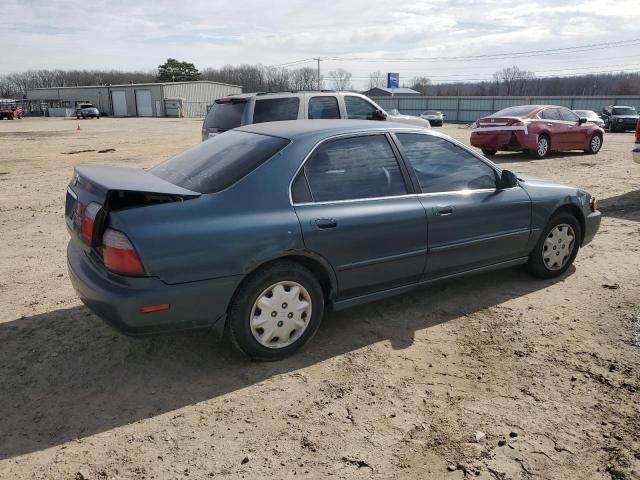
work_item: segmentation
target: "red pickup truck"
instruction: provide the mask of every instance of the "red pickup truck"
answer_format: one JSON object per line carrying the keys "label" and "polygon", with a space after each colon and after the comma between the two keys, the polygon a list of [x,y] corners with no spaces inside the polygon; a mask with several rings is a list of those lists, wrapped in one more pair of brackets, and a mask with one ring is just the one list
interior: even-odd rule
{"label": "red pickup truck", "polygon": [[10,120],[18,119],[22,119],[23,114],[23,110],[14,103],[8,102],[2,102],[0,105],[0,120],[6,118]]}

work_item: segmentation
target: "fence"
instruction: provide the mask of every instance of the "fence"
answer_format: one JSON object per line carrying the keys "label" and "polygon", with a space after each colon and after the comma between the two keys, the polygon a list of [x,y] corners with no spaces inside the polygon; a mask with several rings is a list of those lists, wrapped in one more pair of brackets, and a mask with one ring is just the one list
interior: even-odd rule
{"label": "fence", "polygon": [[395,109],[404,114],[417,116],[427,110],[434,110],[441,111],[445,116],[446,121],[456,123],[469,123],[507,107],[526,104],[547,104],[564,106],[571,109],[593,110],[599,113],[604,106],[611,105],[622,105],[640,107],[640,95],[636,96],[547,96],[515,97],[497,96],[493,97],[449,96],[400,96],[370,97],[387,111]]}

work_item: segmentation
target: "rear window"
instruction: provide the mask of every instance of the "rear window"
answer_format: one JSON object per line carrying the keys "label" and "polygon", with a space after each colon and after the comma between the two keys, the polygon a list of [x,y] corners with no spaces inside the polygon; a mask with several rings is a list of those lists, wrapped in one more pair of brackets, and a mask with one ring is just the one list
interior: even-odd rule
{"label": "rear window", "polygon": [[256,100],[254,110],[254,114],[253,123],[260,123],[276,121],[295,120],[298,118],[299,105],[300,101],[298,97],[292,97],[290,98],[268,99]]}
{"label": "rear window", "polygon": [[635,108],[631,107],[616,107],[614,108],[613,109],[613,114],[616,115],[629,115],[633,116],[637,115]]}
{"label": "rear window", "polygon": [[201,193],[210,193],[219,191],[231,185],[260,165],[284,148],[289,143],[288,139],[239,131],[229,131],[208,140],[175,156],[159,165],[149,170],[149,172],[175,185]]}
{"label": "rear window", "polygon": [[216,101],[210,109],[205,120],[205,128],[212,129],[216,129],[219,131],[226,131],[241,126],[242,119],[247,103],[246,99],[238,99],[234,100]]}
{"label": "rear window", "polygon": [[505,116],[518,117],[525,116],[531,113],[535,109],[539,107],[534,106],[526,105],[524,106],[519,106],[509,107],[495,113],[490,117],[498,117]]}

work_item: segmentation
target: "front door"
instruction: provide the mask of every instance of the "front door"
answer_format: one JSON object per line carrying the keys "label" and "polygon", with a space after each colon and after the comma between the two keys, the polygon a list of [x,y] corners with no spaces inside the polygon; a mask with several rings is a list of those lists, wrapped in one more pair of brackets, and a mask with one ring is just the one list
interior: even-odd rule
{"label": "front door", "polygon": [[406,171],[402,171],[386,134],[370,134],[329,140],[317,147],[295,179],[292,197],[300,223],[306,248],[326,259],[334,268],[338,283],[338,295],[344,298],[417,282],[424,272],[427,243],[427,223],[424,209],[416,195],[408,195]]}
{"label": "front door", "polygon": [[413,133],[398,133],[396,136],[403,151],[416,176],[422,192],[419,197],[426,211],[429,225],[426,278],[434,278],[496,264],[526,256],[530,232],[531,212],[531,199],[520,186],[501,190],[497,189],[498,172],[496,168],[472,153],[448,140],[434,135]]}

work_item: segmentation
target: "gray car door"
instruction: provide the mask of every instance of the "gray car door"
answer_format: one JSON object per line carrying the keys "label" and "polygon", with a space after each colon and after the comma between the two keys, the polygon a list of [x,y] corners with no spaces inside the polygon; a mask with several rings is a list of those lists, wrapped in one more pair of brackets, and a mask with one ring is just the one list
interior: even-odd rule
{"label": "gray car door", "polygon": [[383,133],[343,137],[326,141],[318,146],[309,157],[293,182],[292,198],[300,223],[306,248],[326,259],[333,266],[338,282],[338,295],[343,298],[416,282],[421,278],[424,272],[427,243],[427,223],[424,208],[416,195],[408,195],[407,172],[399,162],[389,138]]}
{"label": "gray car door", "polygon": [[530,232],[531,214],[531,200],[525,190],[518,186],[506,189],[496,189],[499,171],[488,162],[449,140],[435,135],[412,133],[398,133],[396,137],[422,191],[419,197],[427,213],[429,227],[426,278],[434,278],[500,263],[526,256]]}

